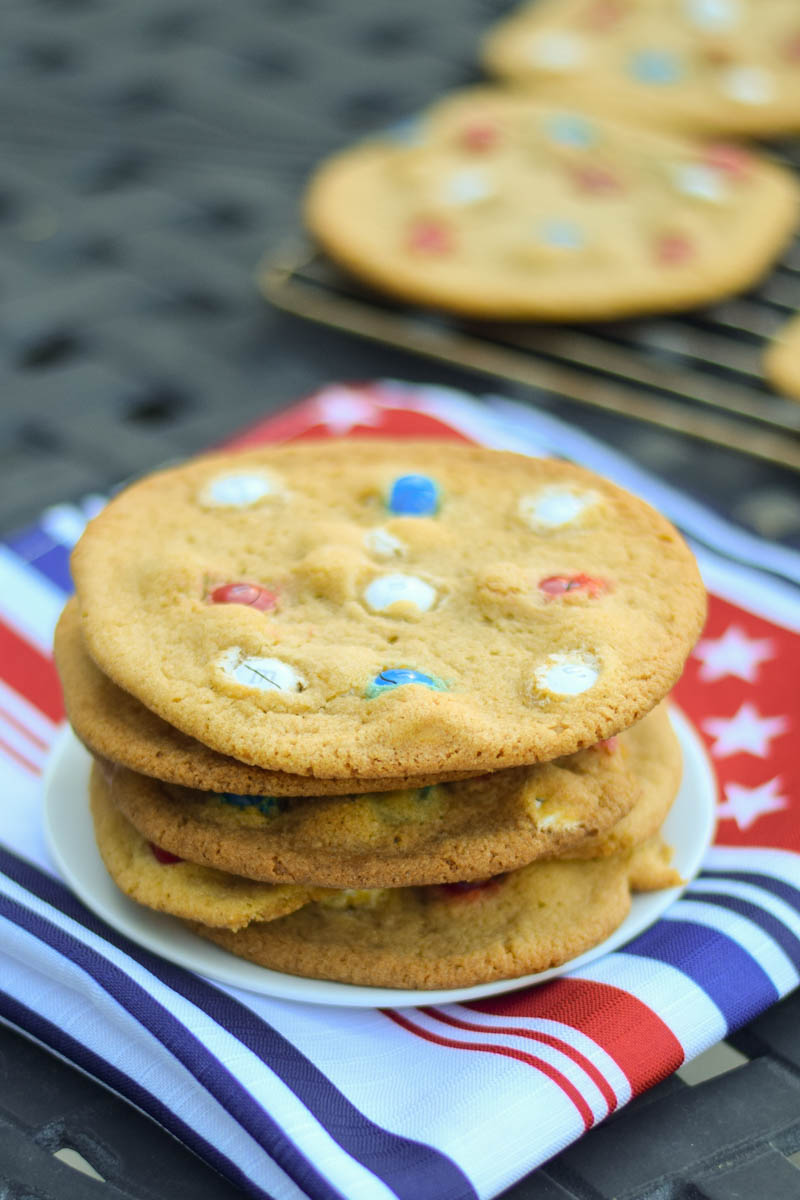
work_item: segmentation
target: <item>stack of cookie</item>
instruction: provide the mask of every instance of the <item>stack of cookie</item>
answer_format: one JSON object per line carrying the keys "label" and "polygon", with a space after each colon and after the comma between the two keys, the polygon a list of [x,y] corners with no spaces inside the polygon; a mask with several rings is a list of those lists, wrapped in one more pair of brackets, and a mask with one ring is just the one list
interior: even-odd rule
{"label": "stack of cookie", "polygon": [[658,832],[678,788],[681,755],[662,702],[681,671],[704,617],[704,593],[692,555],[671,525],[638,499],[579,467],[457,444],[360,441],[309,443],[207,458],[149,477],[123,492],[91,523],[73,554],[76,593],[58,625],[56,652],[71,724],[95,756],[91,800],[100,851],[113,878],[132,899],[189,921],[197,933],[256,963],[291,973],[363,984],[423,988],[459,986],[528,974],[559,964],[604,939],[626,917],[632,891],[677,883]]}

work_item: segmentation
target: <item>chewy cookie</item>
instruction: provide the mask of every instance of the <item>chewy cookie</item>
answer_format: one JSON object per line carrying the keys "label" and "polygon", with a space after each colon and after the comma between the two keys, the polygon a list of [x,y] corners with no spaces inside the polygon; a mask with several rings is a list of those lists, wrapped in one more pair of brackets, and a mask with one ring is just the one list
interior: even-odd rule
{"label": "chewy cookie", "polygon": [[[353,791],[353,780],[328,780],[282,773],[248,765],[213,750],[171,726],[104,675],[86,652],[81,634],[78,601],[73,597],[68,601],[55,630],[54,652],[68,717],[73,729],[92,754],[140,774],[185,787],[208,791],[277,796],[345,794]],[[420,787],[459,776],[453,773],[408,778],[380,778],[359,780],[359,787],[366,791],[392,790],[405,785]]]}
{"label": "chewy cookie", "polygon": [[290,913],[320,895],[320,891],[285,885],[272,886],[178,859],[143,838],[121,814],[113,803],[109,779],[96,761],[90,775],[90,802],[98,848],[108,871],[117,886],[130,898],[147,907],[186,919],[237,931],[252,921],[268,921]]}
{"label": "chewy cookie", "polygon": [[800,399],[800,315],[795,315],[786,325],[781,328],[767,349],[764,358],[764,371],[769,382],[775,390],[788,396]]}
{"label": "chewy cookie", "polygon": [[639,798],[631,810],[606,831],[588,834],[569,854],[577,858],[592,858],[627,853],[656,835],[663,823],[679,789],[683,767],[680,745],[668,719],[665,706],[661,707],[624,736],[631,739],[630,767],[639,787]]}
{"label": "chewy cookie", "polygon": [[619,125],[597,115],[598,104],[569,98],[567,108],[544,104],[524,95],[486,88],[461,93],[436,105],[420,122],[417,135],[405,143],[388,139],[359,144],[325,162],[310,183],[304,211],[309,229],[332,258],[374,287],[409,301],[476,317],[575,321],[690,308],[744,290],[763,274],[790,238],[798,217],[798,188],[792,175],[756,153],[733,147],[711,146],[642,128]]}
{"label": "chewy cookie", "polygon": [[208,458],[149,477],[120,494],[88,527],[72,557],[86,648],[104,673],[168,723],[220,753],[266,769],[330,779],[357,779],[485,771],[562,756],[610,737],[648,712],[674,684],[703,623],[706,597],[692,555],[673,527],[650,507],[601,478],[570,464],[454,444],[362,441],[311,443]]}
{"label": "chewy cookie", "polygon": [[373,905],[334,909],[325,903],[312,903],[280,920],[252,924],[237,933],[192,924],[195,931],[238,956],[286,973],[372,986],[421,988],[459,987],[546,970],[567,961],[602,941],[623,921],[630,908],[631,879],[660,886],[666,874],[651,846],[644,847],[641,867],[636,853],[581,862],[566,860],[540,861],[480,885],[390,889],[379,892]]}
{"label": "chewy cookie", "polygon": [[534,89],[537,96],[688,133],[766,136],[800,130],[800,10],[795,0],[538,0],[525,6],[495,27],[485,42],[484,61],[489,70],[508,80]]}
{"label": "chewy cookie", "polygon": [[327,798],[282,798],[214,794],[174,789],[128,771],[116,770],[113,779],[113,800],[127,819],[146,837],[179,856],[251,878],[338,887],[372,888],[481,879],[528,863],[536,858],[577,854],[588,858],[625,851],[659,829],[675,796],[680,776],[680,750],[663,705],[615,741],[615,746],[602,745],[550,763],[511,769],[471,780],[412,790]]}

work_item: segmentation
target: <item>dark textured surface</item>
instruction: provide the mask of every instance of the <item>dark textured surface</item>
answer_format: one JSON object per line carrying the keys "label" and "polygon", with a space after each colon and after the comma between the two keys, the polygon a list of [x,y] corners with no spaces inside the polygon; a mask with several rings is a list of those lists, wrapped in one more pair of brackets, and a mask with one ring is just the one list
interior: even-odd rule
{"label": "dark textured surface", "polygon": [[[323,330],[271,309],[259,299],[253,279],[257,259],[295,229],[297,200],[310,168],[327,151],[418,109],[442,91],[476,79],[477,33],[513,5],[507,0],[236,0],[2,0],[0,166],[0,471],[3,481],[0,527],[7,532],[36,517],[45,505],[107,490],[123,478],[207,446],[325,381],[387,375],[487,391],[487,379]],[[791,997],[736,1037],[738,1047],[757,1060],[692,1089],[676,1077],[663,1083],[507,1194],[518,1200],[717,1200],[756,1195],[768,1200],[800,1196],[800,1174],[788,1159],[800,1146],[800,1000]],[[52,1057],[0,1027],[0,1198],[10,1200],[103,1196],[220,1198],[240,1194],[144,1117]],[[516,388],[508,393],[583,426],[757,531],[792,543],[800,534],[796,476],[635,422]],[[108,1182],[91,1181],[52,1156],[62,1146],[73,1146]],[[788,307],[780,297],[772,304],[777,315]]]}

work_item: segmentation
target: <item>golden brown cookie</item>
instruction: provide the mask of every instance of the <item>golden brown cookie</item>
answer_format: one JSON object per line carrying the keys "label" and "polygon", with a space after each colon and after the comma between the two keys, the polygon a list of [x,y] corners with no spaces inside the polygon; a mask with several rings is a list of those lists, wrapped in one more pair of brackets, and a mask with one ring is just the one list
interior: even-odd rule
{"label": "golden brown cookie", "polygon": [[119,809],[144,836],[179,856],[253,878],[337,887],[375,888],[479,879],[521,866],[537,858],[568,854],[592,857],[626,851],[659,828],[673,800],[680,774],[680,750],[663,705],[636,726],[613,740],[617,744],[589,749],[552,762],[424,789],[338,797],[281,798],[211,794],[172,788],[131,772],[118,769],[113,776],[113,798]]}
{"label": "golden brown cookie", "polygon": [[[209,791],[257,795],[339,795],[353,792],[353,780],[329,780],[292,775],[247,765],[215,751],[169,725],[104,675],[86,652],[81,634],[78,601],[72,596],[65,607],[55,630],[54,652],[67,714],[74,731],[91,753],[141,774],[186,787]],[[392,790],[405,785],[419,787],[459,776],[455,773],[408,778],[362,779],[357,785],[364,791]]]}
{"label": "golden brown cookie", "polygon": [[375,288],[406,300],[474,317],[574,321],[692,308],[744,290],[761,277],[789,240],[798,220],[798,187],[792,175],[756,152],[704,144],[644,128],[618,124],[598,114],[598,106],[572,97],[565,108],[501,89],[482,88],[449,97],[421,118],[417,136],[405,143],[388,138],[358,144],[325,162],[311,181],[305,204],[306,224],[328,255]]}
{"label": "golden brown cookie", "polygon": [[689,133],[766,136],[800,130],[800,10],[795,0],[537,0],[521,7],[491,31],[484,46],[484,61],[489,70],[543,98]]}
{"label": "golden brown cookie", "polygon": [[768,381],[775,390],[793,398],[800,399],[800,315],[796,315],[779,330],[772,342],[768,345],[764,358],[764,370]]}
{"label": "golden brown cookie", "polygon": [[97,844],[108,872],[120,890],[136,902],[153,909],[183,918],[237,931],[252,921],[266,922],[292,912],[320,895],[320,891],[287,885],[272,886],[179,859],[143,838],[114,805],[106,775],[98,763],[93,763],[90,781],[90,800]]}
{"label": "golden brown cookie", "polygon": [[[652,838],[661,827],[680,787],[683,765],[680,745],[664,711],[657,711],[627,733],[631,745],[630,766],[640,790],[640,796],[634,807],[607,831],[590,835],[570,852],[573,857],[592,858],[626,853]],[[652,723],[655,716],[659,718],[658,724]]]}
{"label": "golden brown cookie", "polygon": [[646,504],[590,472],[569,464],[453,443],[361,441],[300,444],[203,459],[147,478],[121,494],[89,525],[72,556],[86,647],[103,672],[173,726],[223,754],[274,771],[351,780],[463,771],[479,773],[564,755],[607,738],[642,717],[671,689],[702,626],[706,597],[693,557],[675,529]]}
{"label": "golden brown cookie", "polygon": [[503,978],[512,978],[558,966],[602,941],[618,927],[629,911],[631,882],[637,872],[636,853],[587,861],[561,860],[539,861],[477,887],[453,885],[381,891],[374,905],[342,909],[315,902],[278,921],[252,924],[238,933],[192,925],[196,932],[238,956],[289,974],[374,986],[428,989],[468,986]]}

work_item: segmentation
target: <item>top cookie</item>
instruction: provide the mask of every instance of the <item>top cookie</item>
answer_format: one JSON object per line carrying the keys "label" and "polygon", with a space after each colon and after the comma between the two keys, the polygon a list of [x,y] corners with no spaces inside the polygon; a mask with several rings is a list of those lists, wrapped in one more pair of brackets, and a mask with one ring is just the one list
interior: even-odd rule
{"label": "top cookie", "polygon": [[796,0],[536,0],[500,23],[485,41],[484,62],[491,72],[534,88],[541,98],[590,105],[591,109],[691,133],[723,133],[727,135],[769,135],[800,130],[800,12]]}
{"label": "top cookie", "polygon": [[761,275],[790,238],[798,217],[797,186],[790,173],[738,147],[709,146],[597,118],[594,107],[571,99],[569,109],[543,105],[523,95],[485,88],[461,93],[434,106],[408,142],[386,140],[363,143],[329,159],[312,180],[306,200],[306,223],[330,256],[380,290],[419,303],[478,317],[556,320],[603,319],[639,313],[686,309],[745,289]]}
{"label": "top cookie", "polygon": [[449,443],[360,440],[301,444],[208,458],[146,478],[119,495],[88,527],[72,556],[86,647],[105,674],[172,725],[223,754],[266,768],[327,779],[490,770],[562,756],[615,734],[647,712],[671,689],[702,626],[706,600],[694,559],[675,529],[649,506],[599,477],[570,464]]}

